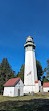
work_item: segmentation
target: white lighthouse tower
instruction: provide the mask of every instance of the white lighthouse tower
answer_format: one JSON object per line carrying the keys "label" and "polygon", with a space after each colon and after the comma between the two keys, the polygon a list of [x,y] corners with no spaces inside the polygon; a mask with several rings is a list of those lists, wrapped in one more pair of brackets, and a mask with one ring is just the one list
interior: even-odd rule
{"label": "white lighthouse tower", "polygon": [[25,50],[25,63],[24,76],[24,93],[29,93],[36,92],[34,93],[39,92],[39,86],[37,76],[36,62],[35,55],[35,45],[33,41],[33,38],[29,36],[28,38],[27,36],[26,42],[24,46]]}

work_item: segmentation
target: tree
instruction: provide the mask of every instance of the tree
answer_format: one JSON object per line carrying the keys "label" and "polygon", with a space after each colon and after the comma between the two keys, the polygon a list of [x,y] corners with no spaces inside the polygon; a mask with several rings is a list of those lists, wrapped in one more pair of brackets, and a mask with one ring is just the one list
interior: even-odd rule
{"label": "tree", "polygon": [[49,58],[47,61],[47,77],[49,80]]}
{"label": "tree", "polygon": [[46,72],[47,77],[45,78],[49,79],[49,58],[47,61],[47,66],[44,70],[44,72]]}
{"label": "tree", "polygon": [[43,70],[41,65],[39,61],[37,59],[36,62],[37,72],[38,80],[41,80],[41,78],[43,74]]}
{"label": "tree", "polygon": [[3,84],[9,79],[15,77],[15,71],[12,70],[11,66],[10,66],[8,61],[7,58],[3,58],[3,59],[0,65],[0,94],[3,90]]}
{"label": "tree", "polygon": [[19,73],[18,71],[17,77],[20,77],[24,83],[24,65],[22,63],[21,68]]}
{"label": "tree", "polygon": [[49,82],[49,81],[44,75],[43,77],[43,84],[45,82]]}

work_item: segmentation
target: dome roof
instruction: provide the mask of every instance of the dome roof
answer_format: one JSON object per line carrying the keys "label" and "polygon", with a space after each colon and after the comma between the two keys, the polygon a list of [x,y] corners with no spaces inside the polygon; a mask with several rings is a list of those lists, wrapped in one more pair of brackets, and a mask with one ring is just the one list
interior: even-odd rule
{"label": "dome roof", "polygon": [[30,36],[29,35],[26,39],[26,44],[25,42],[24,48],[27,46],[33,46],[35,50],[35,45],[32,37]]}
{"label": "dome roof", "polygon": [[29,36],[26,38],[26,42],[30,41],[33,42],[33,38],[30,36]]}

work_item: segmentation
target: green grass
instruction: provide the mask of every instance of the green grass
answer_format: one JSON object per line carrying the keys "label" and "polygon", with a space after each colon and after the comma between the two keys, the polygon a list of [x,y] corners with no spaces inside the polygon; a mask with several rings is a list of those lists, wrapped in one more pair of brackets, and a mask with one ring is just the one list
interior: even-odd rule
{"label": "green grass", "polygon": [[49,111],[49,93],[39,93],[35,94],[33,96],[29,95],[30,96],[16,97],[4,97],[0,95],[0,111],[12,111],[10,110],[15,111]]}
{"label": "green grass", "polygon": [[0,96],[0,102],[9,101],[19,101],[26,100],[30,100],[34,97],[30,95],[28,96],[16,97],[5,97],[1,95]]}

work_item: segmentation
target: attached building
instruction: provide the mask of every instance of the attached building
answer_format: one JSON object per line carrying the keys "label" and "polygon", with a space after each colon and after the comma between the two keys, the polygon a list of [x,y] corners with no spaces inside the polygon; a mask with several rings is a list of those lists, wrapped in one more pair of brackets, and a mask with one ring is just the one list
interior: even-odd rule
{"label": "attached building", "polygon": [[47,83],[43,83],[43,92],[49,92],[49,82],[45,82]]}
{"label": "attached building", "polygon": [[19,96],[23,96],[23,85],[24,87],[22,80],[18,77],[19,78],[15,78],[9,79],[4,85],[3,84],[4,88],[3,96],[9,96],[14,97]]}

